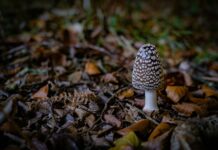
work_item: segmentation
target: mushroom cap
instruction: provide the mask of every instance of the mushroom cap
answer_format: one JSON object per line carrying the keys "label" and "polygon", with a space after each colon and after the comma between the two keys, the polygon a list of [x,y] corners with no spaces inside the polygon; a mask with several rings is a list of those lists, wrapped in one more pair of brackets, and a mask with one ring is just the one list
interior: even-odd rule
{"label": "mushroom cap", "polygon": [[132,84],[136,89],[151,90],[155,90],[159,89],[163,87],[164,76],[163,72],[163,68],[157,51],[155,46],[151,44],[144,44],[146,45],[142,45],[137,53],[133,68],[132,77]]}

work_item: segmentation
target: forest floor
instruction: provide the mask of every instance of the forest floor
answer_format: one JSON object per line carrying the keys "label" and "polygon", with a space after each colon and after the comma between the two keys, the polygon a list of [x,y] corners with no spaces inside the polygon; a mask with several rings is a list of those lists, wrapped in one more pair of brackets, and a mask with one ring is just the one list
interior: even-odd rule
{"label": "forest floor", "polygon": [[[118,3],[107,3],[98,9],[85,11],[78,7],[68,8],[54,8],[39,13],[37,17],[21,22],[19,26],[20,31],[10,34],[3,38],[0,47],[1,51],[0,58],[0,147],[3,150],[33,149],[38,150],[57,149],[109,149],[113,150],[126,149],[200,149],[209,149],[217,145],[218,133],[218,51],[216,32],[217,21],[213,20],[213,24],[207,23],[211,16],[206,14],[207,11],[197,7],[197,4],[182,14],[178,14],[174,11],[184,8],[164,7],[157,8],[145,3],[124,7]],[[144,91],[134,89],[131,83],[133,65],[136,54],[140,46],[145,43],[155,44],[161,57],[165,72],[165,88],[158,92],[158,105],[160,109],[157,113],[147,114],[141,110],[144,104]]]}

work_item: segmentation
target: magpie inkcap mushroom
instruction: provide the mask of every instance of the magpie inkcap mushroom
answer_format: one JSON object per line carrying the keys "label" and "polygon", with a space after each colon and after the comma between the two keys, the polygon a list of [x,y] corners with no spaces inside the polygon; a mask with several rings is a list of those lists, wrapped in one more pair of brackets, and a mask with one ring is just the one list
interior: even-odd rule
{"label": "magpie inkcap mushroom", "polygon": [[157,95],[156,91],[163,87],[164,80],[164,76],[162,64],[160,60],[159,55],[155,46],[151,44],[144,44],[146,45],[142,45],[137,53],[133,68],[132,77],[132,84],[134,88],[142,90],[145,90],[145,104],[143,110],[143,111],[147,112],[151,112],[159,110],[157,104]]}

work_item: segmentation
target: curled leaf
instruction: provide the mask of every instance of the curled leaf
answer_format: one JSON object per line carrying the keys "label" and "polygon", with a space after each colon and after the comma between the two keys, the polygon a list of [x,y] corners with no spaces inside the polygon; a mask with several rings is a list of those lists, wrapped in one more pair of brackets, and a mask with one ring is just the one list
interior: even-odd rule
{"label": "curled leaf", "polygon": [[137,132],[137,131],[139,132],[143,132],[147,130],[150,130],[151,126],[151,122],[150,121],[146,119],[141,119],[143,120],[140,120],[133,124],[127,127],[117,131],[118,134],[122,135],[126,135],[132,131]]}
{"label": "curled leaf", "polygon": [[163,123],[161,123],[153,130],[148,139],[148,140],[152,140],[159,136],[170,129],[171,128],[169,124],[165,123],[161,122]]}

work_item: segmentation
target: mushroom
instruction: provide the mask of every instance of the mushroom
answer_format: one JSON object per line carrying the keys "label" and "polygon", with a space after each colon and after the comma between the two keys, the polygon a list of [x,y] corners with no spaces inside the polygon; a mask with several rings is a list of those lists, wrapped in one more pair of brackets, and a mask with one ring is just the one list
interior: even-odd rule
{"label": "mushroom", "polygon": [[150,112],[157,111],[159,110],[157,104],[157,95],[156,91],[164,86],[163,85],[164,77],[162,65],[157,51],[155,46],[151,44],[144,44],[146,45],[142,45],[137,53],[137,55],[134,63],[132,77],[132,84],[134,88],[142,90],[145,90],[145,104],[143,108],[144,113],[145,112]]}

